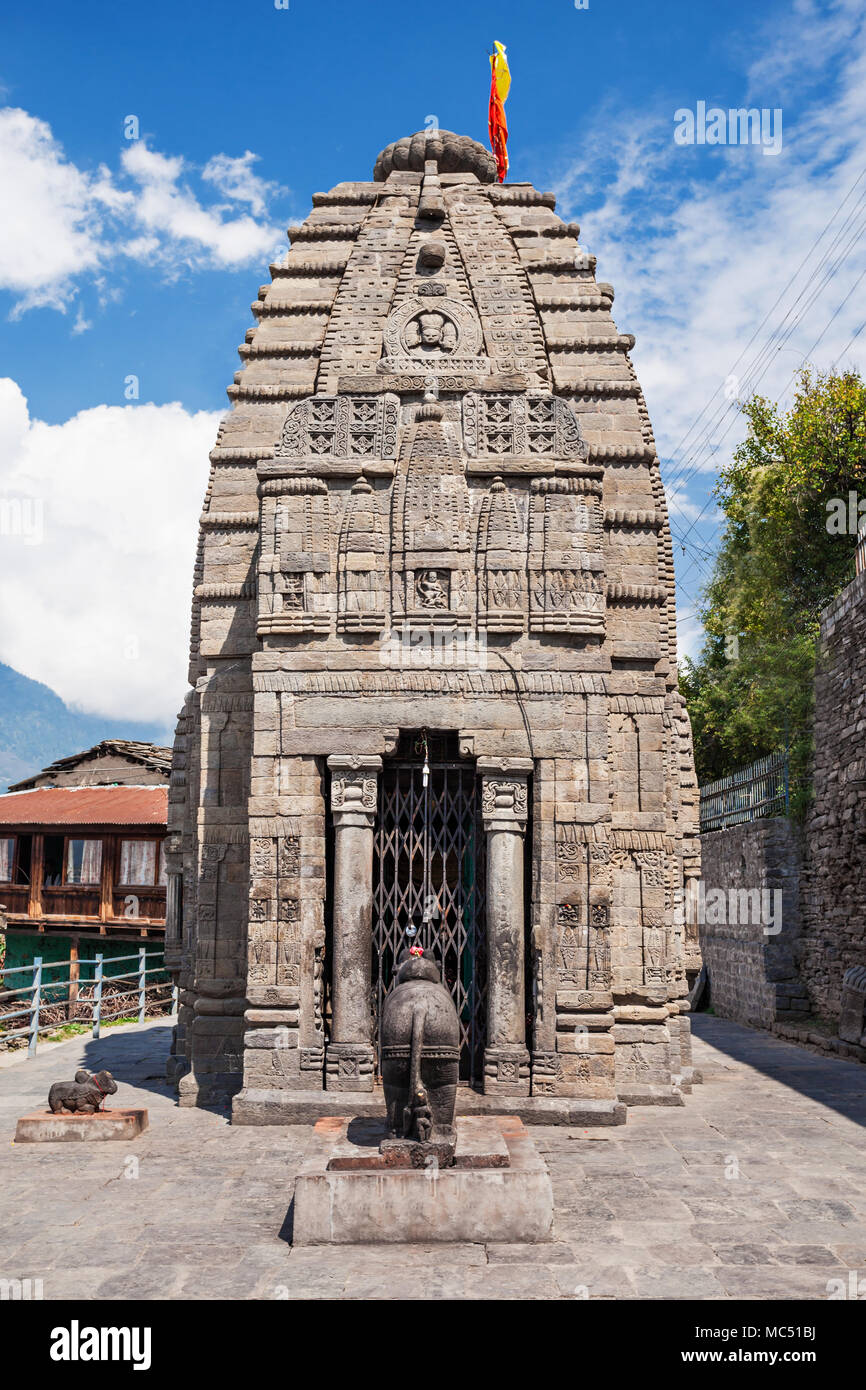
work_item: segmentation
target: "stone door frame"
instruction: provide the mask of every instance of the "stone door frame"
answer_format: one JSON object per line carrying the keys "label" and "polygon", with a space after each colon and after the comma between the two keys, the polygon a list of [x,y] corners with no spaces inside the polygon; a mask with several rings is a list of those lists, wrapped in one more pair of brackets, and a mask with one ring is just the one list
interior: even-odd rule
{"label": "stone door frame", "polygon": [[[474,760],[431,756],[428,795],[431,849],[425,874],[425,810],[421,756],[399,756],[383,759],[374,835],[373,904],[371,982],[375,1017],[379,1015],[398,950],[412,939],[439,958],[461,1020],[461,1081],[481,1089],[487,1028],[486,838],[481,807],[481,782]],[[403,873],[398,881],[382,878],[382,866],[393,868],[395,853]],[[408,939],[403,930],[414,919],[418,934]]]}

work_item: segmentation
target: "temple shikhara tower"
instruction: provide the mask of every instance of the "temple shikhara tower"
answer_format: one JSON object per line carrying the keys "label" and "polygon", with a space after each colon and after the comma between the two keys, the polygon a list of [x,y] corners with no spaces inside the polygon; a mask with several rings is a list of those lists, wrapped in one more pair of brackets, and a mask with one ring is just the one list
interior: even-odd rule
{"label": "temple shikhara tower", "polygon": [[492,155],[473,140],[442,131],[403,138],[380,153],[371,179],[316,194],[308,221],[290,231],[291,250],[260,291],[212,458],[194,577],[190,690],[178,724],[169,807],[167,963],[178,977],[181,1002],[172,1069],[183,1105],[232,1098],[236,1123],[287,1123],[325,1114],[383,1113],[377,1029],[398,953],[412,941],[436,957],[461,1019],[461,1109],[587,1123],[623,1120],[624,1104],[679,1103],[692,1078],[686,996],[696,949],[681,908],[684,879],[698,875],[697,796],[689,723],[677,684],[672,548],[658,459],[646,408],[629,356],[634,341],[612,321],[613,287],[595,279],[595,259],[554,212],[555,198],[525,182],[496,184]]}

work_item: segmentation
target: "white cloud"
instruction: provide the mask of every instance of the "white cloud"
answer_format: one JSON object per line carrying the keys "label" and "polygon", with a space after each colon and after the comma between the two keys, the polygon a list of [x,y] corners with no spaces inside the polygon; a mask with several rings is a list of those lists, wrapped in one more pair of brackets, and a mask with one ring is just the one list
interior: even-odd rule
{"label": "white cloud", "polygon": [[258,162],[259,157],[248,149],[243,156],[233,158],[224,154],[214,156],[203,169],[202,178],[211,183],[230,200],[249,204],[252,214],[260,217],[265,215],[269,199],[282,190],[275,184],[262,179],[252,170],[252,165]]}
{"label": "white cloud", "polygon": [[715,509],[708,508],[702,512],[704,501],[696,502],[691,499],[684,488],[674,486],[666,488],[666,495],[669,511],[673,520],[688,521],[695,521],[701,515],[715,516]]}
{"label": "white cloud", "polygon": [[0,109],[0,185],[9,191],[0,225],[0,285],[19,296],[18,312],[39,305],[63,310],[74,293],[73,277],[96,269],[103,257],[101,207],[94,180],[66,161],[47,124],[16,108]]}
{"label": "white cloud", "polygon": [[[674,111],[681,101],[660,96],[637,112],[600,110],[595,128],[581,133],[579,158],[564,164],[554,182],[563,216],[581,215],[583,242],[598,256],[598,279],[613,281],[617,292],[615,315],[621,329],[637,334],[633,358],[647,398],[670,498],[673,530],[702,548],[685,556],[676,544],[677,572],[689,608],[706,574],[718,514],[709,496],[715,476],[745,433],[737,403],[755,391],[789,403],[794,375],[805,358],[818,366],[863,361],[865,335],[846,350],[863,317],[864,282],[856,283],[866,268],[866,202],[820,270],[817,266],[845,217],[866,191],[864,180],[789,289],[787,283],[866,164],[866,18],[859,0],[837,0],[829,5],[799,0],[783,29],[769,27],[750,47],[739,88],[706,94],[707,105],[783,107],[784,146],[776,158],[765,158],[759,148],[737,145],[700,149],[673,144]],[[759,349],[766,349],[754,371],[746,370]],[[786,321],[771,343],[768,334]]]}
{"label": "white cloud", "polygon": [[[194,266],[204,252],[212,265],[234,268],[266,255],[277,239],[278,227],[259,224],[247,214],[223,221],[221,208],[204,209],[187,186],[180,183],[185,167],[182,159],[163,156],[140,141],[132,143],[122,156],[122,168],[138,185],[138,192],[129,206],[129,218],[146,230],[145,243],[156,234],[158,242],[157,258],[167,263]],[[223,173],[226,185],[231,183],[231,166],[245,163],[220,154],[205,167],[204,178],[215,163]],[[258,185],[257,207],[263,211],[265,186],[247,169],[247,183],[254,180]],[[151,241],[144,250],[144,258],[150,260],[154,255]],[[242,201],[248,201],[251,192],[249,188],[236,195]],[[241,173],[234,169],[235,184],[244,182]],[[127,245],[128,254],[135,242]]]}
{"label": "white cloud", "polygon": [[4,594],[4,620],[0,637],[0,660],[57,691],[67,702],[108,716],[172,722],[185,692],[194,545],[207,478],[208,455],[217,431],[218,413],[188,413],[180,404],[97,407],[83,411],[58,426],[31,419],[18,383],[0,378],[0,456],[4,461],[0,509],[0,581]]}
{"label": "white cloud", "polygon": [[[239,158],[220,153],[209,159],[199,177],[222,195],[223,201],[205,206],[189,185],[197,171],[178,156],[166,156],[137,140],[124,148],[117,173],[102,165],[94,171],[83,170],[67,159],[50,126],[22,109],[0,109],[0,186],[13,190],[0,221],[0,287],[14,294],[13,318],[37,306],[67,311],[84,277],[102,278],[110,266],[114,274],[124,259],[152,266],[171,276],[182,270],[235,268],[264,259],[277,242],[280,228],[268,219],[268,200],[285,191],[257,176],[251,167],[258,157],[249,151]],[[238,205],[248,205],[250,212],[238,211]]]}

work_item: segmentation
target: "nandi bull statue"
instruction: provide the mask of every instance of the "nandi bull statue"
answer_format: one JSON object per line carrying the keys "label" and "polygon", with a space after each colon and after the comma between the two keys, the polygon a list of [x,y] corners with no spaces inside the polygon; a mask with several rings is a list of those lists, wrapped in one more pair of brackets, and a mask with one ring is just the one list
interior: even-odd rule
{"label": "nandi bull statue", "polygon": [[436,961],[426,956],[418,945],[402,952],[394,986],[384,1001],[381,1024],[381,1064],[388,1120],[388,1140],[407,1141],[453,1150],[455,1140],[454,1119],[459,1063],[459,1023],[454,1002],[443,984]]}
{"label": "nandi bull statue", "polygon": [[105,1070],[92,1074],[85,1069],[78,1069],[73,1082],[57,1082],[51,1086],[48,1097],[48,1105],[54,1114],[64,1111],[72,1113],[94,1113],[100,1109],[107,1095],[117,1093],[117,1085],[110,1072]]}

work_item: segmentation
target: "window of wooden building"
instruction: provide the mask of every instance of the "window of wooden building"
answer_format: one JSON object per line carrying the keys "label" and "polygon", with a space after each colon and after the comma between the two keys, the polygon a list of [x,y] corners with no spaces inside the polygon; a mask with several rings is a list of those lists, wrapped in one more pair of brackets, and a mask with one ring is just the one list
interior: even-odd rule
{"label": "window of wooden building", "polygon": [[88,839],[68,838],[66,844],[66,867],[65,880],[66,884],[95,885],[100,883],[102,858],[102,839]]}
{"label": "window of wooden building", "polygon": [[0,837],[0,882],[8,883],[13,881],[16,841],[16,837]]}
{"label": "window of wooden building", "polygon": [[66,837],[62,835],[46,835],[44,839],[43,860],[43,884],[49,887],[68,885],[90,886],[99,884],[102,864],[102,840],[97,838]]}
{"label": "window of wooden building", "polygon": [[30,885],[33,837],[29,834],[0,837],[0,883],[19,885]]}
{"label": "window of wooden building", "polygon": [[125,839],[121,841],[118,885],[129,886],[166,886],[165,858],[165,842],[152,839]]}

